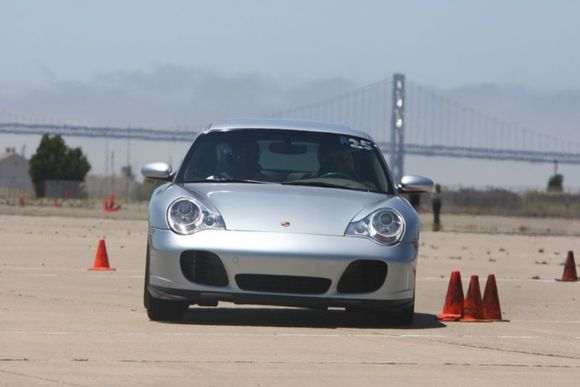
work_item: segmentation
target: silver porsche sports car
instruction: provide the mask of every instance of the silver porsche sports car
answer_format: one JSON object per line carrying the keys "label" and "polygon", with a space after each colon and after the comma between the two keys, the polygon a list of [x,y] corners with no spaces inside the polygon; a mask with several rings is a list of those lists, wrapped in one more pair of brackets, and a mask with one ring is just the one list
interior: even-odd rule
{"label": "silver porsche sports car", "polygon": [[388,322],[411,324],[414,314],[416,269],[420,223],[417,211],[399,194],[431,190],[432,180],[418,176],[405,176],[399,185],[394,184],[382,154],[370,135],[342,125],[311,121],[239,119],[212,125],[196,138],[178,170],[174,173],[167,163],[150,163],[141,168],[144,177],[168,182],[155,190],[150,200],[144,302],[150,320],[175,321],[181,319],[190,305],[217,306],[220,300],[240,304],[257,304],[315,308],[337,308],[372,311]]}

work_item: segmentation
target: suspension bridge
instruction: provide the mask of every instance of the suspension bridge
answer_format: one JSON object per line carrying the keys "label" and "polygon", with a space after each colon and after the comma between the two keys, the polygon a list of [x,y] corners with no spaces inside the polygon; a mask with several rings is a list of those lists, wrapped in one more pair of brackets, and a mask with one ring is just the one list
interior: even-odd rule
{"label": "suspension bridge", "polygon": [[[437,90],[416,83],[401,74],[396,74],[391,78],[385,79],[324,100],[265,115],[265,117],[330,121],[343,123],[371,134],[384,153],[388,154],[391,167],[396,178],[403,175],[405,155],[438,156],[444,157],[569,164],[580,165],[580,144],[524,127],[514,122],[507,121],[465,105]],[[26,135],[56,134],[66,136],[157,141],[191,142],[199,129],[183,130],[170,130],[134,127],[91,126],[41,120],[0,109],[0,133]]]}

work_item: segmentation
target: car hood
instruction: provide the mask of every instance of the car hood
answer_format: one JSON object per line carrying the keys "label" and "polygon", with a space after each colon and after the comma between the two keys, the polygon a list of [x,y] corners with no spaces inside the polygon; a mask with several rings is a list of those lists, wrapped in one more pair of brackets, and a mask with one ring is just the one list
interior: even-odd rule
{"label": "car hood", "polygon": [[204,184],[187,184],[183,187],[195,196],[200,197],[217,209],[222,216],[228,230],[303,233],[310,234],[343,235],[350,221],[365,208],[377,206],[391,197],[383,194],[328,188],[292,186],[275,184],[203,183]]}

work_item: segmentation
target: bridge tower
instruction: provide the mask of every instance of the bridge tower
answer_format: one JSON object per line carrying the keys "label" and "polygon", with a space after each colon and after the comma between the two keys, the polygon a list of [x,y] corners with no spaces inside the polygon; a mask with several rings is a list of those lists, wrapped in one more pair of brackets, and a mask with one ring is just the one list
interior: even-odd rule
{"label": "bridge tower", "polygon": [[392,110],[391,123],[389,164],[395,183],[399,183],[403,175],[405,150],[404,145],[404,135],[405,121],[404,117],[405,103],[405,75],[400,73],[393,74],[392,95]]}

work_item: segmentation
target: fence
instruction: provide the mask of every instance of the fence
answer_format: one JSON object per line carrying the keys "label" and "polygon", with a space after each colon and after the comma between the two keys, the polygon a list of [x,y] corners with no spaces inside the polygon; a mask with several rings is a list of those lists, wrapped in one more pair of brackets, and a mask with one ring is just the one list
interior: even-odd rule
{"label": "fence", "polygon": [[[580,193],[548,193],[544,191],[514,191],[496,188],[478,188],[442,187],[442,214],[458,214],[491,215],[575,218],[580,218]],[[123,202],[127,203],[148,201],[152,192],[159,183],[149,182],[139,183],[128,179],[118,178],[90,177],[83,183],[79,185],[79,193],[85,196],[73,196],[73,186],[79,182],[53,181],[48,183],[49,198],[63,199],[70,198],[82,197],[81,201],[98,202],[111,193],[115,193],[116,197]],[[0,204],[18,204],[18,197],[25,197],[29,200],[35,197],[33,190],[4,187],[0,187]],[[431,194],[420,195],[420,212],[431,212]],[[38,204],[51,203],[50,199],[42,201]]]}
{"label": "fence", "polygon": [[[443,187],[441,196],[442,200],[442,213],[457,214],[514,216],[549,217],[571,218],[580,217],[580,194],[564,193],[550,193],[539,191],[532,191],[516,192],[504,189],[491,188],[483,190],[468,188],[462,188],[454,190],[450,190]],[[431,195],[422,195],[420,210],[426,212],[431,212]]]}
{"label": "fence", "polygon": [[[117,177],[100,177],[88,176],[84,182],[55,180],[49,181],[45,181],[43,185],[44,197],[51,199],[77,199],[100,200],[112,193],[125,202],[132,202],[147,201],[154,189],[158,184],[151,182],[140,183],[129,179]],[[5,200],[23,197],[30,199],[37,197],[35,190],[30,186],[26,188],[22,188],[0,185],[0,197]]]}

